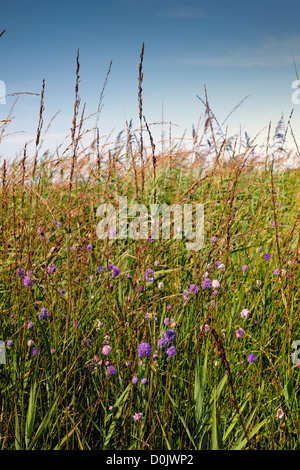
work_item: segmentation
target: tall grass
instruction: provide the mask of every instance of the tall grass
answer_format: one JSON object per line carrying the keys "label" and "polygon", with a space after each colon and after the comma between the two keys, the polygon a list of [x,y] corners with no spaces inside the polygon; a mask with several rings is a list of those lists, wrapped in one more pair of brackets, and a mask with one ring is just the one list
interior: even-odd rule
{"label": "tall grass", "polygon": [[[291,359],[292,343],[300,338],[299,315],[299,221],[299,165],[290,170],[284,163],[294,155],[286,150],[286,133],[281,132],[282,122],[275,132],[275,140],[259,150],[248,136],[229,139],[220,128],[209,106],[207,94],[203,130],[193,129],[192,149],[186,150],[184,138],[176,144],[172,138],[162,153],[158,152],[148,123],[142,113],[143,47],[140,59],[138,87],[139,129],[133,130],[132,122],[126,124],[125,140],[121,134],[111,149],[99,145],[99,128],[92,129],[95,141],[82,151],[81,141],[86,132],[83,106],[80,122],[79,59],[77,55],[74,113],[70,145],[60,153],[39,155],[43,123],[43,98],[46,90],[43,82],[35,155],[31,159],[25,144],[22,157],[9,163],[4,159],[1,172],[1,218],[0,323],[1,339],[6,342],[6,363],[0,365],[1,410],[0,415],[0,449],[112,449],[116,450],[147,449],[260,449],[299,449],[299,369]],[[185,239],[135,240],[131,239],[99,240],[96,235],[97,207],[104,202],[118,207],[119,196],[127,196],[129,202],[143,203],[150,210],[151,204],[205,204],[205,245],[200,251],[186,251]],[[168,329],[176,331],[176,354],[171,358],[156,344]],[[148,342],[152,349],[150,357],[139,358],[138,351],[140,342]],[[220,288],[201,289],[205,277],[219,281]],[[153,268],[155,281],[145,281],[145,271]],[[120,274],[113,278],[110,265],[118,266]],[[104,344],[112,347],[108,357],[102,353]],[[115,374],[109,376],[106,361],[115,368]],[[40,317],[42,307],[48,310],[48,318]],[[235,334],[239,327],[245,332],[240,339]],[[255,355],[255,362],[246,361],[250,353]],[[251,313],[245,318],[240,315],[245,308]],[[132,419],[138,413],[142,414],[142,420]],[[189,287],[193,285],[199,286],[199,293]],[[26,285],[27,274],[32,283]],[[149,148],[144,136],[149,136]]]}

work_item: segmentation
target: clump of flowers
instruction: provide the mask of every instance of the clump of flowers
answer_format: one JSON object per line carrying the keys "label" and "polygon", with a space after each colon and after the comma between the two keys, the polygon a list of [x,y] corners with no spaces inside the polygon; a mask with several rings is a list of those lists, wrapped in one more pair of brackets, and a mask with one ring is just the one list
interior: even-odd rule
{"label": "clump of flowers", "polygon": [[[171,329],[168,329],[164,334],[158,341],[157,346],[160,348],[166,348],[165,352],[166,356],[167,354],[168,360],[176,355],[176,349],[174,345],[173,344],[171,345],[176,339],[177,338],[177,334],[175,330]],[[170,321],[170,319],[166,319],[168,320]],[[172,318],[171,320],[174,321]]]}

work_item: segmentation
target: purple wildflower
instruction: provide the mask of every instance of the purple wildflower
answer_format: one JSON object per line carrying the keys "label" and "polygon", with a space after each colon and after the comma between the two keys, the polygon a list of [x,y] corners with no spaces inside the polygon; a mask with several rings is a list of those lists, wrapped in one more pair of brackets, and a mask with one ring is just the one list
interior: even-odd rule
{"label": "purple wildflower", "polygon": [[27,276],[25,276],[23,280],[23,284],[25,287],[29,287],[32,286],[33,282],[28,274]]}
{"label": "purple wildflower", "polygon": [[134,385],[138,383],[138,376],[137,378],[136,376],[132,378],[132,382]]}
{"label": "purple wildflower", "polygon": [[194,284],[191,284],[189,287],[189,292],[191,292],[195,294],[197,294],[199,291],[199,287]]}
{"label": "purple wildflower", "polygon": [[211,287],[211,282],[209,278],[205,278],[202,284],[202,289],[205,290]]}
{"label": "purple wildflower", "polygon": [[269,260],[271,258],[271,254],[267,253],[265,255],[264,253],[264,258],[265,260]]}
{"label": "purple wildflower", "polygon": [[17,268],[16,273],[17,276],[19,277],[23,277],[25,274],[25,270],[22,268]]}
{"label": "purple wildflower", "polygon": [[36,347],[34,347],[31,352],[33,356],[36,356],[38,353],[38,351]]}
{"label": "purple wildflower", "polygon": [[176,332],[174,331],[176,330],[170,329],[166,331],[164,335],[164,339],[168,342],[170,343],[174,342],[177,336]]}
{"label": "purple wildflower", "polygon": [[162,338],[160,338],[157,344],[159,348],[160,347],[164,347],[167,346],[168,341],[167,343],[166,339]]}
{"label": "purple wildflower", "polygon": [[216,243],[218,239],[217,236],[215,236],[215,235],[211,237],[211,243]]}
{"label": "purple wildflower", "polygon": [[66,291],[65,289],[61,289],[60,291],[61,295],[63,295],[67,292]]}
{"label": "purple wildflower", "polygon": [[151,347],[148,343],[144,342],[141,342],[138,349],[138,354],[141,358],[149,356],[151,353],[152,348]]}
{"label": "purple wildflower", "polygon": [[146,281],[151,282],[153,282],[155,280],[154,271],[152,269],[148,269],[145,273],[145,277]]}
{"label": "purple wildflower", "polygon": [[56,266],[53,264],[51,264],[48,268],[48,273],[53,274],[56,270]]}
{"label": "purple wildflower", "polygon": [[14,343],[14,341],[12,340],[8,340],[7,342],[7,346],[10,347],[12,347]]}
{"label": "purple wildflower", "polygon": [[147,378],[143,378],[141,381],[141,384],[144,385],[147,383]]}
{"label": "purple wildflower", "polygon": [[87,251],[89,252],[93,250],[93,246],[90,244],[88,244],[86,248]]}
{"label": "purple wildflower", "polygon": [[242,271],[245,272],[248,270],[248,266],[247,265],[243,265],[242,267]]}
{"label": "purple wildflower", "polygon": [[104,271],[104,267],[103,266],[99,266],[98,268],[98,272],[101,273]]}
{"label": "purple wildflower", "polygon": [[252,353],[248,355],[247,360],[249,363],[253,363],[256,359],[256,357],[254,353]]}
{"label": "purple wildflower", "polygon": [[108,366],[106,370],[107,370],[108,375],[112,376],[112,375],[116,374],[116,370],[114,366]]}
{"label": "purple wildflower", "polygon": [[166,349],[166,354],[170,357],[172,357],[176,355],[176,349],[174,345]]}
{"label": "purple wildflower", "polygon": [[43,307],[40,312],[39,317],[41,321],[46,320],[48,317],[48,310],[44,307]]}
{"label": "purple wildflower", "polygon": [[112,277],[115,278],[120,274],[120,270],[117,266],[113,266],[112,271]]}

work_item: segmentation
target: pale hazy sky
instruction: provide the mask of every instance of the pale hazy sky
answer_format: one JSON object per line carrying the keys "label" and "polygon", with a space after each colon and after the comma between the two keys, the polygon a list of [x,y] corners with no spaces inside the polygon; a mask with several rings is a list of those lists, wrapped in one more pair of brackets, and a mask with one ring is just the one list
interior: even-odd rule
{"label": "pale hazy sky", "polygon": [[[80,86],[81,108],[86,101],[86,115],[96,112],[100,94],[110,61],[112,67],[105,92],[104,105],[99,124],[102,143],[113,129],[115,134],[124,129],[127,120],[133,119],[134,126],[138,127],[138,69],[142,44],[145,44],[143,68],[143,112],[149,124],[160,121],[163,103],[165,120],[177,124],[173,129],[174,135],[182,136],[186,128],[186,136],[191,137],[192,125],[196,126],[205,109],[197,95],[204,99],[204,84],[207,88],[210,107],[220,123],[242,99],[250,95],[227,121],[231,134],[238,132],[240,127],[253,137],[265,127],[264,136],[271,120],[274,129],[283,112],[286,120],[294,107],[292,124],[296,137],[300,126],[300,106],[292,103],[292,83],[296,78],[293,57],[300,71],[300,3],[294,0],[266,2],[254,0],[250,2],[194,0],[116,0],[30,1],[15,0],[1,6],[0,30],[7,29],[0,39],[1,79],[6,83],[6,93],[26,92],[39,93],[45,77],[45,98],[44,129],[56,112],[60,111],[49,130],[43,148],[53,150],[69,132],[72,125],[77,48],[80,50]],[[14,156],[26,142],[35,137],[39,114],[39,95],[20,95],[13,112],[14,119],[6,131],[7,135],[0,145],[0,159]],[[8,96],[5,104],[0,104],[0,120],[5,120],[15,97]],[[161,129],[153,125],[152,130],[155,138],[159,139]],[[85,125],[92,127],[92,120]]]}

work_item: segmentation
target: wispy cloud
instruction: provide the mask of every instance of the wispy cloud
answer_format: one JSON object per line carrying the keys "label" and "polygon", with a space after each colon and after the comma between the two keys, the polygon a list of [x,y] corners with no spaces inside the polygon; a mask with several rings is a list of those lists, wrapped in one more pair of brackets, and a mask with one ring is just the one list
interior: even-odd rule
{"label": "wispy cloud", "polygon": [[193,65],[211,67],[240,67],[244,68],[251,67],[263,67],[274,68],[281,67],[293,64],[293,57],[296,62],[300,60],[300,35],[297,34],[286,38],[282,41],[276,38],[268,36],[264,42],[253,48],[248,47],[239,47],[234,50],[225,51],[223,55],[197,56],[185,56],[174,59],[177,64],[186,65]]}
{"label": "wispy cloud", "polygon": [[172,7],[157,13],[157,16],[166,18],[189,19],[209,18],[207,17],[211,16],[205,11],[201,7],[192,5],[177,4],[172,6]]}
{"label": "wispy cloud", "polygon": [[[206,18],[211,17],[203,7],[196,4],[193,4],[193,0],[189,0],[189,3],[178,0],[177,1],[171,0],[167,0],[163,1],[159,0],[152,0],[149,4],[143,5],[143,9],[153,14],[157,17],[169,19],[173,18],[176,19],[193,19]],[[120,0],[120,3],[124,8],[138,11],[141,7],[141,0]]]}

